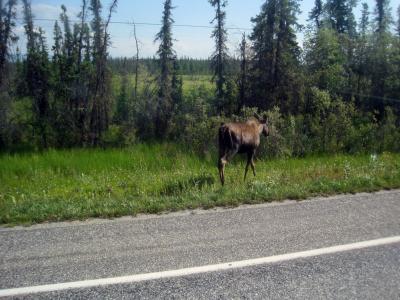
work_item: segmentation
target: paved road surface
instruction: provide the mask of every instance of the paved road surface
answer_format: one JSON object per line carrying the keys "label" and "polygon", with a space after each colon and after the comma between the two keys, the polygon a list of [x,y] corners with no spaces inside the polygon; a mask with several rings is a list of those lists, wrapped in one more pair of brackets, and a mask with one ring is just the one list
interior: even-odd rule
{"label": "paved road surface", "polygon": [[[400,190],[368,194],[346,195],[300,202],[287,201],[283,203],[241,207],[237,209],[187,212],[153,217],[125,218],[110,221],[100,220],[40,225],[24,228],[0,229],[0,292],[16,288],[165,271],[278,255],[378,239],[400,236]],[[400,299],[400,242],[388,244],[321,255],[235,269],[131,283],[21,295],[15,298],[37,299],[72,298],[201,298],[205,299],[216,298],[319,298]]]}

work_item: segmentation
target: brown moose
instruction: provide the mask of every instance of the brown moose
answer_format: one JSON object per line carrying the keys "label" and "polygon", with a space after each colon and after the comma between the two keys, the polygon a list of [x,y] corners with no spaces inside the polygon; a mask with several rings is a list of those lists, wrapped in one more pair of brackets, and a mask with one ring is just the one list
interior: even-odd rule
{"label": "brown moose", "polygon": [[260,143],[260,135],[268,136],[269,134],[268,122],[265,115],[262,119],[255,113],[255,119],[251,119],[245,122],[240,122],[222,123],[219,129],[218,137],[219,139],[219,153],[218,166],[221,183],[223,186],[225,181],[224,174],[224,168],[228,161],[237,153],[247,153],[247,162],[245,170],[244,179],[245,181],[249,165],[251,165],[254,176],[256,176],[254,162],[254,155]]}

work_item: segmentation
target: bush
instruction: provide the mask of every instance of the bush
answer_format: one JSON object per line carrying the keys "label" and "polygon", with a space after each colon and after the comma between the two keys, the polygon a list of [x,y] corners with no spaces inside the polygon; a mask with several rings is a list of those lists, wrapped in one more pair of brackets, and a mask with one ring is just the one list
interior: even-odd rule
{"label": "bush", "polygon": [[102,136],[101,141],[101,145],[105,147],[119,147],[132,145],[135,143],[136,139],[136,134],[135,130],[123,126],[117,125],[111,125],[108,129]]}

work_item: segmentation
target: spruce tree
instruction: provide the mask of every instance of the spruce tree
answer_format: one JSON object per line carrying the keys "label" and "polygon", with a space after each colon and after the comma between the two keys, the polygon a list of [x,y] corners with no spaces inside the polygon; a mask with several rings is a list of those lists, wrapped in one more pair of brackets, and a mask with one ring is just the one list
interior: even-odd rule
{"label": "spruce tree", "polygon": [[387,34],[390,28],[389,27],[392,23],[390,8],[389,3],[391,2],[388,0],[376,0],[375,15],[374,22],[375,20],[375,30],[378,34],[379,38],[383,38],[383,35]]}
{"label": "spruce tree", "polygon": [[179,74],[180,68],[179,63],[177,59],[174,59],[173,64],[173,70],[171,86],[172,88],[172,94],[171,94],[173,102],[174,108],[174,110],[176,113],[178,108],[182,105],[183,99],[183,82],[182,78]]}
{"label": "spruce tree", "polygon": [[8,117],[11,105],[11,98],[9,95],[9,87],[6,86],[6,79],[9,78],[9,71],[7,67],[7,61],[9,53],[9,47],[11,43],[16,41],[17,37],[13,32],[15,26],[16,10],[16,0],[9,0],[5,3],[1,0],[0,1],[0,149],[6,145],[6,133],[8,126]]}
{"label": "spruce tree", "polygon": [[[388,81],[390,85],[389,97],[396,99],[400,99],[400,4],[397,10],[396,34],[393,38],[392,48],[390,60],[390,63],[392,67]],[[400,113],[400,103],[398,102],[392,104],[395,108],[395,112],[399,117]]]}
{"label": "spruce tree", "polygon": [[397,35],[400,39],[400,4],[397,9],[397,20],[396,29]]}
{"label": "spruce tree", "polygon": [[173,104],[173,90],[172,85],[173,63],[175,59],[175,53],[173,49],[172,26],[174,22],[172,16],[172,9],[174,8],[172,5],[171,0],[165,0],[162,21],[162,26],[160,31],[156,36],[155,40],[160,42],[159,48],[157,54],[159,58],[160,74],[158,82],[159,86],[158,93],[158,100],[155,124],[156,137],[160,139],[165,139],[167,132],[168,132],[170,120],[172,116]]}
{"label": "spruce tree", "polygon": [[346,33],[351,36],[354,36],[356,32],[355,28],[356,24],[355,19],[353,12],[353,9],[356,5],[356,1],[352,0],[328,0],[326,4],[326,10],[329,22],[331,23],[331,27],[335,30],[340,34]]}
{"label": "spruce tree", "polygon": [[382,117],[384,112],[384,104],[380,98],[385,97],[387,86],[387,79],[390,73],[389,51],[390,41],[390,26],[392,22],[389,4],[389,0],[376,0],[376,7],[375,7],[373,23],[374,33],[372,38],[373,42],[373,46],[371,58],[371,68],[370,72],[371,76],[371,93],[373,97],[370,101],[370,109],[378,112],[380,117]]}
{"label": "spruce tree", "polygon": [[295,31],[300,26],[297,22],[297,15],[299,12],[299,5],[297,0],[267,0],[261,8],[261,13],[252,20],[254,24],[253,32],[250,38],[253,42],[253,51],[254,55],[251,73],[252,95],[250,101],[251,105],[264,109],[268,109],[278,105],[284,112],[293,111],[297,108],[296,103],[300,97],[299,67],[300,49],[297,44]]}
{"label": "spruce tree", "polygon": [[53,55],[53,62],[56,66],[58,64],[60,59],[61,59],[62,53],[62,44],[63,42],[62,31],[59,25],[58,26],[58,21],[55,21],[53,33],[54,39],[54,46],[52,47]]}
{"label": "spruce tree", "polygon": [[365,37],[367,34],[368,29],[370,24],[369,23],[369,9],[368,4],[364,2],[363,4],[362,2],[362,7],[361,18],[359,24],[359,35]]}
{"label": "spruce tree", "polygon": [[323,5],[322,0],[315,0],[315,4],[313,9],[312,10],[309,14],[309,21],[313,21],[314,22],[317,29],[319,29],[321,26],[321,19],[323,15]]}
{"label": "spruce tree", "polygon": [[5,66],[6,68],[6,60],[9,53],[9,49],[10,43],[16,40],[16,36],[13,33],[13,29],[15,26],[16,10],[16,6],[17,0],[9,0],[3,4],[3,0],[0,0],[0,88],[2,84],[4,77],[6,74]]}
{"label": "spruce tree", "polygon": [[114,117],[114,122],[119,125],[126,125],[128,121],[130,107],[129,109],[128,88],[128,76],[127,74],[123,74],[122,79],[121,86],[119,94],[117,98],[116,109],[116,113]]}
{"label": "spruce tree", "polygon": [[213,70],[213,80],[216,85],[216,106],[218,114],[222,114],[227,108],[229,99],[227,99],[226,83],[227,79],[227,73],[226,68],[228,60],[228,50],[226,45],[227,39],[227,33],[225,27],[226,12],[223,10],[227,4],[227,0],[209,0],[210,3],[216,10],[215,16],[211,23],[216,22],[215,28],[211,36],[215,39],[215,50],[211,57],[211,66]]}
{"label": "spruce tree", "polygon": [[245,106],[248,99],[248,88],[249,90],[248,81],[248,48],[246,36],[244,33],[239,47],[240,51],[240,71],[238,81],[238,91],[239,89],[238,95],[239,99],[238,104],[238,113]]}
{"label": "spruce tree", "polygon": [[28,90],[27,95],[31,97],[33,101],[33,105],[32,105],[35,121],[35,129],[37,129],[39,133],[41,143],[40,146],[47,149],[48,143],[49,111],[50,111],[49,102],[49,94],[50,84],[49,80],[50,74],[50,67],[47,48],[44,33],[40,27],[37,31],[34,30],[33,17],[31,9],[31,5],[29,0],[23,0],[23,6],[25,25],[25,32],[27,37],[27,41],[26,72],[25,76]]}
{"label": "spruce tree", "polygon": [[70,23],[69,18],[67,14],[67,9],[63,4],[61,7],[62,12],[60,16],[60,18],[64,28],[64,40],[63,49],[64,55],[68,58],[71,56],[72,52],[73,42],[73,38]]}
{"label": "spruce tree", "polygon": [[91,0],[91,4],[89,8],[93,16],[92,25],[93,36],[92,55],[95,72],[92,84],[91,93],[92,102],[90,116],[90,139],[92,145],[99,145],[103,133],[108,129],[109,123],[109,117],[111,108],[110,91],[111,77],[107,65],[108,49],[109,41],[108,26],[110,22],[112,14],[117,6],[117,0],[112,1],[108,13],[107,19],[103,23],[102,12],[102,6],[100,0]]}
{"label": "spruce tree", "polygon": [[358,35],[356,39],[356,43],[354,59],[354,71],[357,77],[356,89],[356,93],[357,105],[362,105],[361,101],[362,97],[360,95],[369,93],[368,87],[369,85],[368,66],[370,42],[369,27],[370,23],[369,18],[369,9],[367,3],[363,3],[361,17],[359,22],[358,31]]}

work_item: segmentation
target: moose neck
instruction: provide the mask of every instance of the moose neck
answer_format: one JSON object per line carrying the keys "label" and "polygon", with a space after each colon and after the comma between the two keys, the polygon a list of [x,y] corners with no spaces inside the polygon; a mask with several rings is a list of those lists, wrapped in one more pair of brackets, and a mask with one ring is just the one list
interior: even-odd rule
{"label": "moose neck", "polygon": [[260,122],[257,126],[259,135],[261,135],[261,134],[263,130],[263,126]]}

